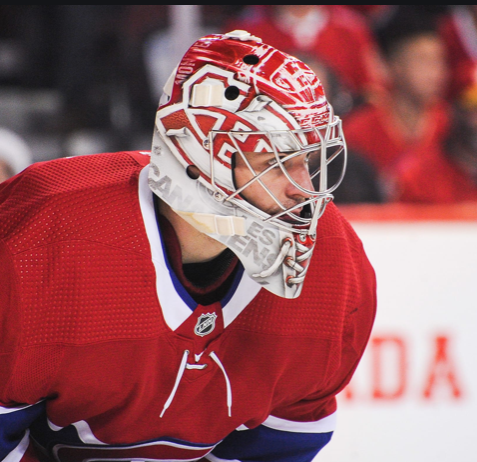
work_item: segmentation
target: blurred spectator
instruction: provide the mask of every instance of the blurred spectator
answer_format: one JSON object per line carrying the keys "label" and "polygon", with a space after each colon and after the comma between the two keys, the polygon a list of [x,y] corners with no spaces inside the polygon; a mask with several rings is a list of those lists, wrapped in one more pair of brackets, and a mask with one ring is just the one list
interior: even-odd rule
{"label": "blurred spectator", "polygon": [[244,10],[241,17],[226,23],[226,32],[233,29],[244,29],[259,37],[268,43],[293,55],[305,54],[312,55],[329,66],[340,79],[353,93],[366,99],[371,94],[380,91],[384,81],[384,74],[374,38],[365,20],[357,13],[345,7],[336,5],[252,5]]}
{"label": "blurred spectator", "polygon": [[[169,5],[166,12],[167,24],[156,27],[147,36],[143,36],[143,43],[141,52],[153,100],[156,106],[163,91],[164,85],[183,54],[197,38],[209,34],[222,33],[223,25],[230,17],[235,15],[242,8],[237,5]],[[135,6],[134,11],[145,7],[143,6]]]}
{"label": "blurred spectator", "polygon": [[16,133],[6,128],[0,128],[0,183],[20,172],[32,163],[32,158],[31,151],[27,143]]}
{"label": "blurred spectator", "polygon": [[402,161],[399,167],[400,174],[397,181],[396,200],[404,202],[412,202],[441,204],[468,201],[477,201],[477,85],[467,91],[465,97],[456,102],[453,113],[452,121],[445,143],[436,144],[430,148],[426,155],[416,155],[411,151]]}
{"label": "blurred spectator", "polygon": [[182,56],[197,38],[214,32],[213,28],[209,26],[204,26],[202,20],[199,5],[179,5],[168,10],[169,24],[167,28],[160,28],[150,34],[144,42],[143,48],[144,62],[149,81],[153,99],[157,103],[163,92],[163,88],[167,80]]}
{"label": "blurred spectator", "polygon": [[[435,143],[441,142],[445,134],[448,121],[448,106],[443,96],[447,82],[447,74],[444,45],[435,28],[433,23],[428,23],[415,16],[404,14],[395,17],[381,32],[379,42],[385,59],[389,81],[389,90],[371,103],[358,108],[344,118],[344,130],[349,148],[370,161],[377,170],[383,184],[391,185],[388,180],[394,176],[397,163],[407,151],[412,150],[418,157]],[[392,190],[385,193],[392,194]]]}
{"label": "blurred spectator", "polygon": [[369,24],[371,28],[373,28],[386,21],[394,12],[396,5],[343,5],[346,7],[356,12],[362,16]]}
{"label": "blurred spectator", "polygon": [[[351,203],[378,203],[383,201],[383,194],[381,190],[377,173],[372,164],[366,159],[348,150],[347,168],[345,176],[339,188],[333,192],[334,202],[338,204]],[[341,116],[347,112],[352,106],[352,97],[347,89],[342,84],[340,80],[336,75],[327,65],[320,61],[314,56],[299,54],[297,57],[307,63],[320,79],[326,94],[328,100],[332,105],[334,110],[337,115]],[[340,155],[340,160],[335,160],[328,165],[329,184],[335,184],[338,180],[341,174],[342,168],[342,160]]]}
{"label": "blurred spectator", "polygon": [[440,24],[439,31],[446,45],[447,52],[448,66],[451,74],[449,93],[449,97],[453,98],[458,97],[463,90],[473,85],[477,85],[477,5],[460,5],[453,6],[450,13],[442,17]]}

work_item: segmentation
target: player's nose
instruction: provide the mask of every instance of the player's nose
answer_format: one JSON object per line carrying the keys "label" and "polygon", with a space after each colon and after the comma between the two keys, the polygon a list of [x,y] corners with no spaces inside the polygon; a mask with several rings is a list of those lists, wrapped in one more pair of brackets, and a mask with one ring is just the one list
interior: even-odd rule
{"label": "player's nose", "polygon": [[297,185],[304,189],[313,192],[314,188],[307,165],[301,162],[296,162],[287,170],[293,180],[296,184],[290,181],[287,190],[289,197],[294,197],[296,196],[305,198],[309,198],[310,194],[305,192],[300,189]]}

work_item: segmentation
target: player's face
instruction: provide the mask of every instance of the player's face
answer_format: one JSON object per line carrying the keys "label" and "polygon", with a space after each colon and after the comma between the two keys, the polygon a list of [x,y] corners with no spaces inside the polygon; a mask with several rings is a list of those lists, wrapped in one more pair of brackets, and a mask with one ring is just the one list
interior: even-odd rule
{"label": "player's face", "polygon": [[[244,186],[257,175],[274,165],[276,166],[259,178],[262,182],[282,205],[286,209],[301,203],[311,197],[296,187],[286,176],[277,164],[274,153],[265,153],[245,152],[244,154],[255,174],[249,168],[242,156],[236,154],[234,170],[235,183],[237,188]],[[283,210],[277,203],[264,189],[258,181],[254,181],[241,192],[241,196],[253,205],[271,215],[278,213]],[[283,163],[288,173],[296,183],[305,189],[314,190],[309,171],[309,155],[301,154]],[[302,208],[297,208],[293,212],[298,215]],[[289,154],[283,154],[284,158]]]}

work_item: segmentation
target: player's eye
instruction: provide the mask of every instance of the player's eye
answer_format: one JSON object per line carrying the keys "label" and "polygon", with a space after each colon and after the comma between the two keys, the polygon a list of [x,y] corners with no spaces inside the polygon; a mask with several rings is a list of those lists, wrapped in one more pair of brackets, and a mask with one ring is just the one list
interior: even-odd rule
{"label": "player's eye", "polygon": [[[268,160],[267,164],[271,166],[274,165],[278,165],[276,157],[274,156]],[[285,154],[280,154],[279,157],[280,160],[283,164],[283,160],[290,154],[288,153],[283,153]]]}

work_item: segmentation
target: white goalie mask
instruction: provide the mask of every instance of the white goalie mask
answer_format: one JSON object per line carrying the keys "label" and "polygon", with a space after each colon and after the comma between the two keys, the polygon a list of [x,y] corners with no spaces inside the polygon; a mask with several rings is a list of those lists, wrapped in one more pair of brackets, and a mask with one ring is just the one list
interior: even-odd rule
{"label": "white goalie mask", "polygon": [[[299,60],[277,50],[244,31],[236,31],[223,35],[210,35],[199,40],[188,50],[166,85],[157,114],[151,157],[149,184],[154,193],[184,219],[200,231],[223,243],[237,255],[249,276],[272,293],[285,298],[295,298],[299,296],[315,243],[318,221],[344,175],[346,164],[346,148],[340,121],[327,101],[321,84],[311,69]],[[341,173],[336,184],[328,185],[328,164],[339,161]]]}

